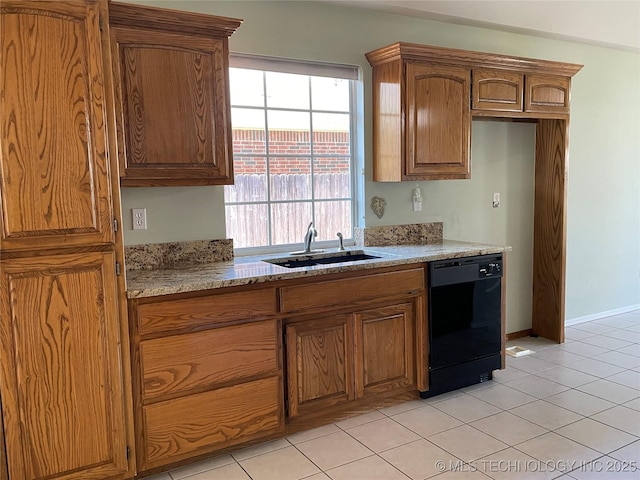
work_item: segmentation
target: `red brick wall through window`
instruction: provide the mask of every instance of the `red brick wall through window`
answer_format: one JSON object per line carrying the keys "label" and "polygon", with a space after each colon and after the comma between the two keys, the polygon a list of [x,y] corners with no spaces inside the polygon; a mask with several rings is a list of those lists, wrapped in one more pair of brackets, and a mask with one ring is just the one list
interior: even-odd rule
{"label": "red brick wall through window", "polygon": [[[341,173],[348,172],[350,167],[350,141],[348,132],[340,131],[313,131],[313,153],[309,131],[282,130],[269,130],[270,174],[305,174],[310,172],[310,154],[323,156],[314,157],[314,173]],[[257,174],[266,172],[266,146],[264,130],[254,129],[233,129],[234,170],[236,175],[241,174]],[[279,154],[286,154],[288,157],[278,157]],[[293,158],[289,155],[300,155]]]}

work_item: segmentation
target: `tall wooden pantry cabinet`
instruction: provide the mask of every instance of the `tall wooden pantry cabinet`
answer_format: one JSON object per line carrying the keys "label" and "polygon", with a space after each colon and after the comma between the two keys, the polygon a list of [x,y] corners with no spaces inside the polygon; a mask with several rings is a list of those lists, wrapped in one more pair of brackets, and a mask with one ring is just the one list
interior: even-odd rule
{"label": "tall wooden pantry cabinet", "polygon": [[5,473],[12,480],[61,479],[123,479],[135,475],[130,461],[132,444],[129,368],[121,299],[123,280],[117,276],[122,259],[122,241],[119,229],[120,201],[118,192],[108,29],[107,0],[22,1],[2,0],[0,7],[0,70],[2,78],[0,89],[0,203],[0,393],[5,452]]}

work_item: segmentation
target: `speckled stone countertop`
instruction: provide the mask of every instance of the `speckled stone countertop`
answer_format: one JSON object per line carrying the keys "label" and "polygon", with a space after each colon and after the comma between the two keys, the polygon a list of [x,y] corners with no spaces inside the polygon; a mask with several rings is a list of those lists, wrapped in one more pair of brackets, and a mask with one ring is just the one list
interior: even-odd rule
{"label": "speckled stone countertop", "polygon": [[[457,241],[443,240],[442,242],[423,245],[411,245],[371,247],[352,247],[347,250],[363,250],[369,254],[378,256],[381,258],[345,263],[339,263],[296,268],[286,268],[263,261],[267,259],[289,257],[286,253],[256,256],[237,257],[233,260],[216,262],[206,264],[148,270],[135,270],[127,272],[127,296],[131,299],[180,293],[298,278],[350,271],[362,270],[478,255],[501,253],[510,250],[510,247]],[[329,253],[335,250],[329,249],[325,253]]]}

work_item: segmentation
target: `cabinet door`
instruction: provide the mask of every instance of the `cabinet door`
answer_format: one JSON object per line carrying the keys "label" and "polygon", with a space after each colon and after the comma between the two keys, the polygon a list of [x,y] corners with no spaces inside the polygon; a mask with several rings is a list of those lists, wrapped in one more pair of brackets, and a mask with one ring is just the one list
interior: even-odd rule
{"label": "cabinet door", "polygon": [[289,417],[294,417],[320,410],[324,408],[354,399],[354,393],[352,352],[353,338],[352,315],[345,314],[287,325],[286,330],[286,343],[288,382]]}
{"label": "cabinet door", "polygon": [[414,342],[416,317],[412,301],[395,305],[381,307],[355,313],[355,373],[356,397],[361,397],[369,393],[379,393],[416,384],[416,359]]}
{"label": "cabinet door", "polygon": [[120,153],[121,184],[126,186],[232,184],[231,133],[228,93],[228,50],[226,38],[212,38],[157,32],[147,29],[113,28],[113,49],[116,86],[119,130],[124,137],[123,149]]}
{"label": "cabinet door", "polygon": [[491,69],[473,69],[472,108],[495,111],[523,112],[523,94],[524,76],[523,74]]}
{"label": "cabinet door", "polygon": [[470,70],[466,68],[408,63],[406,67],[406,172],[407,180],[416,179],[455,179],[470,178],[469,160],[471,119],[470,114]]}
{"label": "cabinet door", "polygon": [[102,41],[106,39],[107,31],[100,26],[106,22],[106,1],[78,1],[52,2],[3,0],[1,5],[0,52],[2,79],[0,95],[0,171],[2,242],[2,250],[30,249],[36,247],[112,243],[114,239],[108,165],[104,71]]}
{"label": "cabinet door", "polygon": [[547,76],[541,75],[527,75],[525,81],[526,86],[525,101],[525,112],[558,113],[569,113],[569,105],[570,77]]}
{"label": "cabinet door", "polygon": [[46,256],[2,262],[2,281],[0,291],[0,382],[9,471],[11,480],[61,479],[80,478],[88,480],[124,476],[127,469],[127,450],[117,301],[114,265],[115,258],[113,253],[87,253],[70,255]]}

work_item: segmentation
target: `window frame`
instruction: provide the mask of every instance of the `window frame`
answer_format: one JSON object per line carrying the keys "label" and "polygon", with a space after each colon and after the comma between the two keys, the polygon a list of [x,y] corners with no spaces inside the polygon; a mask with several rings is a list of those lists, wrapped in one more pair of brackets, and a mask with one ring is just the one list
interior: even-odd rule
{"label": "window frame", "polygon": [[[319,77],[340,78],[349,81],[349,111],[314,110],[311,100],[313,93],[309,88],[309,109],[278,107],[267,107],[266,98],[262,106],[241,106],[230,104],[230,108],[262,109],[265,119],[265,153],[256,155],[264,156],[266,163],[267,200],[255,202],[227,202],[224,195],[225,221],[225,232],[229,236],[226,221],[226,210],[228,205],[267,205],[267,220],[269,245],[246,247],[234,246],[234,255],[240,256],[273,253],[296,250],[303,244],[303,237],[294,243],[273,245],[272,215],[271,206],[277,204],[310,203],[312,218],[315,218],[317,204],[332,201],[351,201],[351,232],[343,232],[345,246],[355,246],[355,230],[358,225],[361,181],[358,174],[358,169],[362,162],[357,157],[359,151],[358,122],[360,82],[360,67],[352,65],[333,64],[231,53],[229,64],[230,68],[248,69],[262,72],[263,93],[266,93],[266,72],[288,73]],[[324,113],[333,114],[340,113],[349,115],[349,148],[350,196],[333,199],[315,199],[314,164],[316,158],[335,157],[335,155],[314,153],[313,142],[313,113]],[[269,134],[268,111],[293,112],[308,112],[310,117],[309,133],[310,133],[309,153],[296,155],[277,153],[269,153]],[[306,200],[271,200],[270,189],[269,162],[271,158],[283,158],[290,157],[308,157],[310,161],[310,198]],[[335,240],[313,241],[314,248],[335,248],[338,244],[337,236]],[[233,158],[246,156],[251,157],[257,154],[236,154],[232,151]]]}

